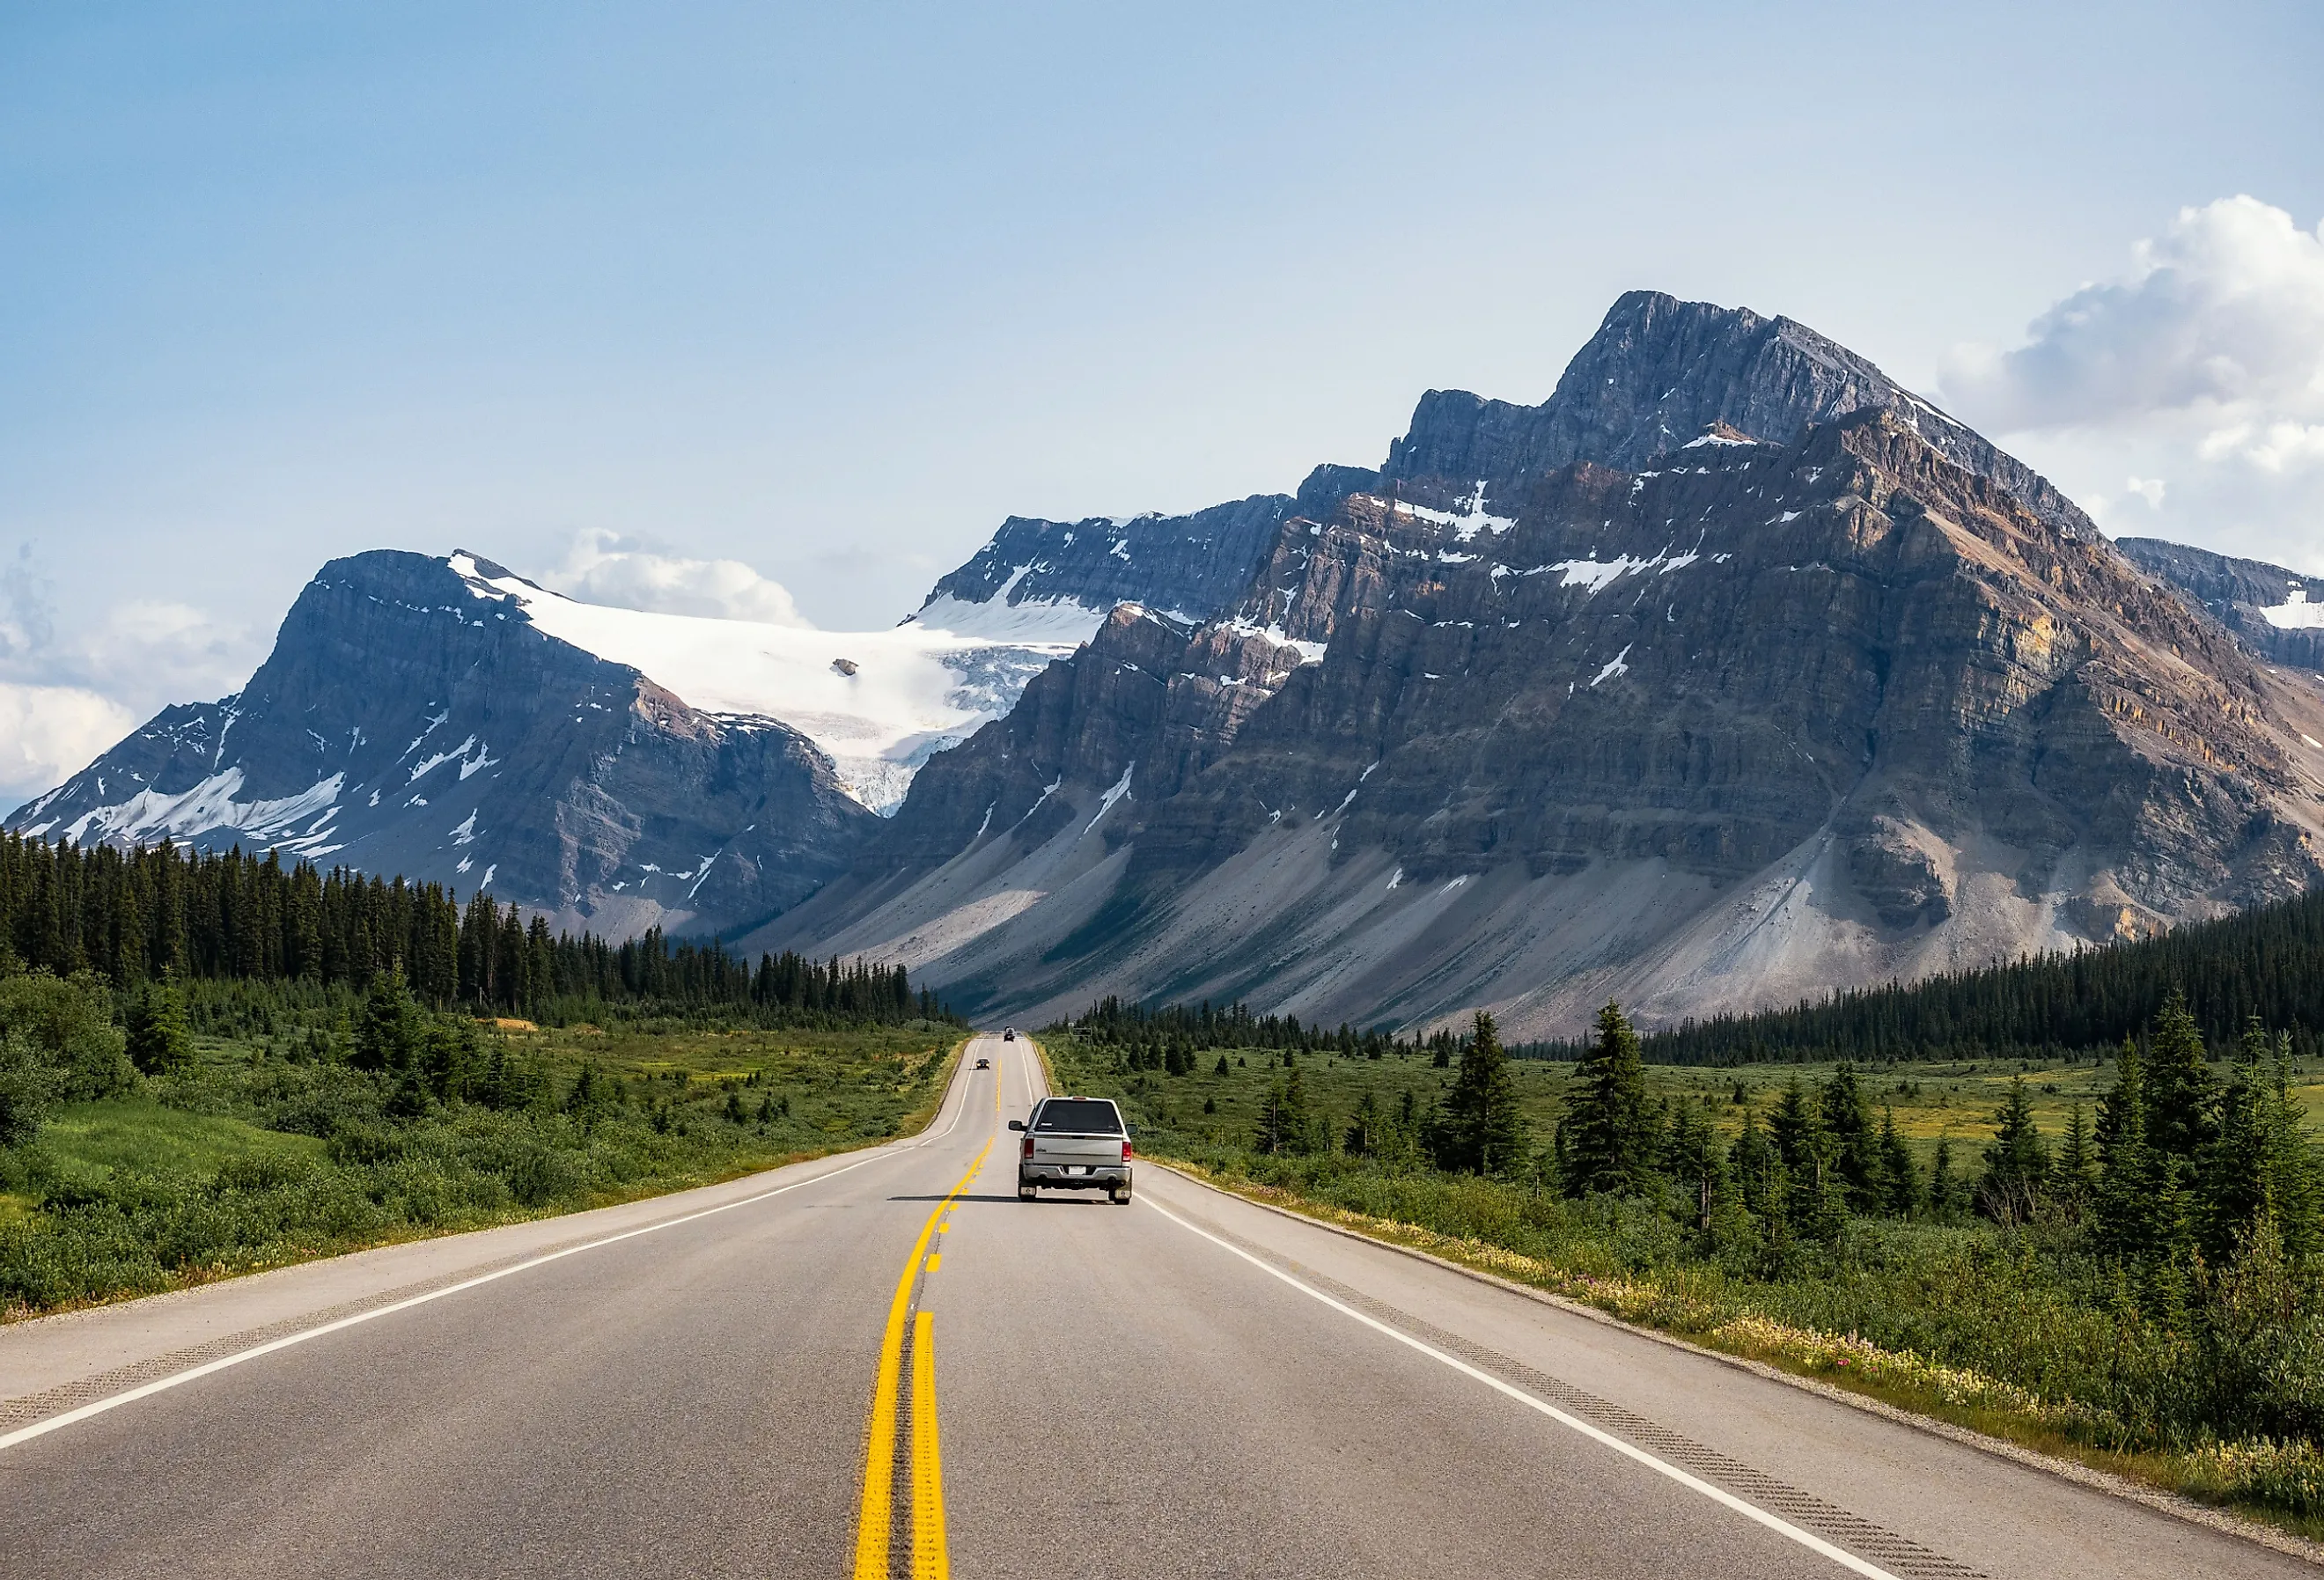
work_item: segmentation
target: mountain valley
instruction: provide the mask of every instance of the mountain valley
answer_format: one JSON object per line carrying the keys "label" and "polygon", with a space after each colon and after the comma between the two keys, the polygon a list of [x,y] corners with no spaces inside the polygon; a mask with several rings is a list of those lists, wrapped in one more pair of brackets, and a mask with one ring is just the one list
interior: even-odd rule
{"label": "mountain valley", "polygon": [[51,836],[257,847],[494,892],[577,929],[716,932],[748,951],[789,947],[903,963],[967,1012],[1038,1019],[1111,992],[1130,999],[1235,999],[1309,1019],[1422,1026],[1482,1005],[1518,1036],[1565,1035],[1612,995],[1654,1023],[2154,931],[2302,891],[2324,874],[2324,581],[2163,543],[2110,542],[2049,483],[1844,348],[1788,319],[1630,292],[1537,407],[1430,391],[1379,467],[1318,466],[1298,487],[1174,517],[1009,522],[896,629],[853,634],[613,610],[561,597],[475,557],[368,553],[328,566],[299,600],[268,662],[235,698],[169,710],[7,826]]}

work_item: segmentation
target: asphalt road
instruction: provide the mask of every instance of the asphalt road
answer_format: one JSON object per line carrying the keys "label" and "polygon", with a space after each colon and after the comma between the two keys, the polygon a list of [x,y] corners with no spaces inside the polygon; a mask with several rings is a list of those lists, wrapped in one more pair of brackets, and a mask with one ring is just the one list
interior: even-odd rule
{"label": "asphalt road", "polygon": [[1622,1329],[1221,1196],[1148,1165],[1132,1206],[1061,1196],[1019,1203],[1005,1118],[1022,1115],[1041,1078],[1025,1044],[980,1039],[929,1132],[908,1141],[650,1203],[315,1264],[175,1296],[0,1329],[0,1576],[608,1575],[1414,1576],[2272,1576],[2314,1572],[2305,1562]]}

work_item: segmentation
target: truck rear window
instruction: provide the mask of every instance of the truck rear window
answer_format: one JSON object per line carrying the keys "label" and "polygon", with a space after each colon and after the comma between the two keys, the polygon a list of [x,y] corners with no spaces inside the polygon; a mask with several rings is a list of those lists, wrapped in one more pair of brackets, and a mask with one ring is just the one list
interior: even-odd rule
{"label": "truck rear window", "polygon": [[1044,1104],[1032,1128],[1038,1132],[1115,1135],[1123,1133],[1116,1108],[1110,1101],[1053,1099]]}

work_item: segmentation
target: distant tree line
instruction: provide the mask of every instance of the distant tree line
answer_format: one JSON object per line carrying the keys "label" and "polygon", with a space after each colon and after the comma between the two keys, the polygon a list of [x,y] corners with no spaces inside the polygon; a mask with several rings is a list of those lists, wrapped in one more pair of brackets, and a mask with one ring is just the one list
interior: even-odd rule
{"label": "distant tree line", "polygon": [[64,977],[92,970],[124,993],[170,979],[315,984],[359,991],[392,969],[420,1003],[520,1015],[592,1004],[650,1006],[677,1013],[718,1010],[764,1018],[888,1022],[946,1015],[932,993],[912,989],[905,968],[784,954],[762,956],[755,968],[715,942],[670,941],[658,929],[617,945],[589,934],[552,933],[544,919],[477,892],[463,906],[448,888],[337,868],[326,873],[303,861],[285,868],[276,854],[194,853],[164,842],[133,850],[0,835],[0,947],[18,965]]}
{"label": "distant tree line", "polygon": [[[2162,937],[1933,976],[1919,982],[1846,991],[1777,1011],[1688,1021],[1642,1037],[1642,1057],[1653,1063],[1722,1067],[1764,1061],[1823,1062],[2100,1056],[2154,1024],[2174,992],[2200,1033],[2220,1047],[2235,1042],[2254,1018],[2287,1034],[2295,1058],[2324,1051],[2324,889],[2302,897],[2174,930]],[[1581,1043],[1528,1044],[1523,1055],[1554,1059],[1579,1058]]]}
{"label": "distant tree line", "polygon": [[[1379,1030],[1358,1031],[1344,1021],[1335,1029],[1303,1023],[1295,1016],[1253,1015],[1244,1004],[1147,1007],[1109,995],[1078,1017],[1059,1023],[1056,1029],[1070,1030],[1084,1041],[1124,1053],[1132,1070],[1150,1069],[1177,1075],[1192,1072],[1194,1054],[1220,1048],[1301,1052],[1335,1052],[1376,1059],[1406,1046]],[[1449,1032],[1438,1036],[1447,1049],[1453,1045]]]}

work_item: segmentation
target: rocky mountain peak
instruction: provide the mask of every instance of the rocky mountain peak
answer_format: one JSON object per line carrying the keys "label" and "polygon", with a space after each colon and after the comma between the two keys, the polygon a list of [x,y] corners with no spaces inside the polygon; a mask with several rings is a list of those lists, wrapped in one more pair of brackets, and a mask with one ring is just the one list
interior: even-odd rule
{"label": "rocky mountain peak", "polygon": [[1654,1019],[1794,999],[1826,987],[2132,934],[2302,889],[2324,873],[2324,698],[2263,672],[2224,631],[2074,523],[2036,511],[1974,447],[1941,443],[1925,412],[1873,403],[1765,440],[1751,411],[1691,411],[1631,467],[1584,458],[1497,480],[1484,465],[1360,480],[1320,516],[1287,518],[1237,607],[1197,629],[1120,610],[1084,651],[1036,680],[1017,713],[930,764],[868,867],[807,903],[766,940],[897,951],[967,1003],[1044,1013],[1094,993],[1250,999],[1305,1016],[1420,1023],[1485,1003],[1525,1032],[1568,1030],[1611,993]]}
{"label": "rocky mountain peak", "polygon": [[1512,481],[1584,460],[1634,472],[1711,430],[1787,445],[1810,426],[1868,409],[1889,411],[1955,464],[1999,481],[2046,520],[2077,536],[2098,536],[2087,516],[2051,484],[1851,351],[1795,320],[1635,290],[1617,300],[1596,333],[1569,363],[1547,402],[1528,407],[1456,391],[1433,391],[1421,398],[1406,437],[1393,444],[1382,474],[1390,478]]}

